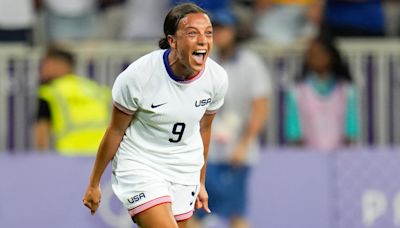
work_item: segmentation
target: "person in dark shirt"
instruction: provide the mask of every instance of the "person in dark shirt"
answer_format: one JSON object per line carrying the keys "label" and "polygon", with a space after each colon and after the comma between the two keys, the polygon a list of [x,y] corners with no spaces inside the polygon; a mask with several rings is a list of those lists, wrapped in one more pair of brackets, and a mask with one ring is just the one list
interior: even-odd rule
{"label": "person in dark shirt", "polygon": [[74,74],[74,58],[72,54],[62,49],[58,48],[52,47],[47,52],[42,61],[40,72],[40,84],[38,92],[39,96],[37,118],[34,126],[35,140],[35,148],[39,151],[45,151],[53,149],[62,154],[67,155],[93,155],[96,151],[102,136],[104,134],[109,116],[110,103],[111,97],[109,88],[105,88],[92,81]]}
{"label": "person in dark shirt", "polygon": [[379,37],[384,35],[384,12],[382,2],[381,0],[326,0],[325,7],[325,16],[322,29],[333,37]]}

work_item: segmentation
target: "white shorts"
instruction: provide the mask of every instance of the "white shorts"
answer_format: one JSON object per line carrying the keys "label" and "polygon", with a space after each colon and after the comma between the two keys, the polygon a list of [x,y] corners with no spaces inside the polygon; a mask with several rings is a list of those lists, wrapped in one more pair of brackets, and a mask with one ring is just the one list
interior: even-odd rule
{"label": "white shorts", "polygon": [[172,211],[176,221],[180,221],[188,219],[193,215],[194,208],[197,196],[200,190],[200,185],[184,185],[171,182],[160,178],[149,173],[134,174],[130,173],[122,176],[112,176],[112,187],[114,192],[132,217],[148,209],[163,203],[171,203]]}

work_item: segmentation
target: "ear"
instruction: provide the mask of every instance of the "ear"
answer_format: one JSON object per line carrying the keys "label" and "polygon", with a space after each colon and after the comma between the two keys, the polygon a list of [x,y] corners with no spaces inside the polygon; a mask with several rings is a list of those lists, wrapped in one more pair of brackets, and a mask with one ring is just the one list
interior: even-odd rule
{"label": "ear", "polygon": [[176,42],[176,38],[172,35],[168,35],[167,38],[169,44],[172,49],[176,49],[177,45]]}

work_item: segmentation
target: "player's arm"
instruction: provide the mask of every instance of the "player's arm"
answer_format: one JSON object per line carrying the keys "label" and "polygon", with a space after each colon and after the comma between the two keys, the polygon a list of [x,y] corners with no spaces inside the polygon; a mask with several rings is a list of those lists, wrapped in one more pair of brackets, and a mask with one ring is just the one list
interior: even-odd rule
{"label": "player's arm", "polygon": [[247,121],[246,127],[243,135],[235,149],[233,153],[232,162],[235,165],[241,165],[244,160],[248,151],[249,146],[257,137],[264,126],[265,123],[268,116],[268,98],[261,97],[254,100],[251,105],[251,109],[249,117]]}
{"label": "player's arm", "polygon": [[201,184],[205,184],[206,169],[208,154],[209,147],[211,134],[211,127],[213,119],[214,119],[215,113],[213,114],[205,114],[202,118],[200,122],[200,131],[203,142],[204,152],[204,164],[201,170],[200,181]]}
{"label": "player's arm", "polygon": [[83,201],[84,205],[90,209],[92,214],[95,213],[99,205],[101,196],[100,187],[100,180],[103,173],[108,164],[114,156],[125,133],[125,131],[128,127],[133,118],[133,115],[129,115],[114,106],[112,113],[111,121],[100,144],[90,178],[90,180]]}
{"label": "player's arm", "polygon": [[204,156],[204,164],[201,170],[200,179],[200,192],[196,203],[196,207],[199,208],[203,208],[206,212],[210,213],[210,211],[208,207],[208,195],[205,188],[206,169],[207,163],[208,153],[210,141],[211,133],[211,129],[213,118],[214,120],[215,113],[211,114],[206,113],[202,118],[200,122],[200,131],[203,142],[203,146],[204,148],[203,152]]}

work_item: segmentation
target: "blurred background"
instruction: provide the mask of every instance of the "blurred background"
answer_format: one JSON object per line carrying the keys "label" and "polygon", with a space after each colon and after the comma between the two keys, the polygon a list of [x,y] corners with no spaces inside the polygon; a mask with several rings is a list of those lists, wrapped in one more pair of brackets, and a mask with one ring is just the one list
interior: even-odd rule
{"label": "blurred background", "polygon": [[[227,53],[245,50],[256,56],[254,60],[241,62],[236,71],[242,69],[244,75],[260,74],[266,77],[256,82],[265,84],[266,112],[257,132],[258,156],[251,162],[241,164],[251,167],[245,195],[248,205],[244,216],[249,227],[300,228],[346,228],[369,227],[383,228],[400,227],[400,182],[396,181],[396,174],[400,172],[400,115],[400,74],[400,0],[199,0],[194,2],[208,10],[215,26],[233,28],[235,37],[226,38],[215,29],[215,57],[221,64],[232,63]],[[103,201],[99,213],[92,218],[81,203],[99,138],[104,131],[111,106],[109,93],[115,79],[132,61],[157,48],[159,38],[163,36],[163,23],[166,12],[174,5],[186,1],[160,0],[0,0],[0,180],[0,227],[133,227],[126,212],[112,195],[109,174],[103,177]],[[238,126],[239,120],[250,119],[249,114],[238,113],[234,115],[225,115],[215,129],[227,133]],[[205,227],[235,227],[224,216],[201,223]],[[245,86],[234,88],[238,91],[252,90]],[[249,64],[251,69],[262,67],[260,71],[248,72]]]}

